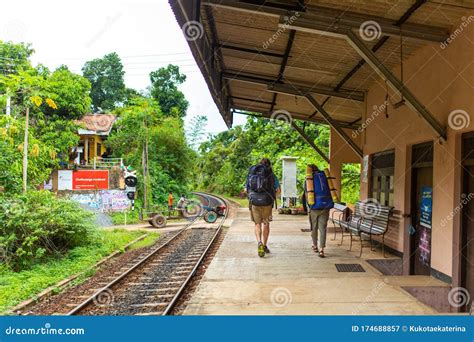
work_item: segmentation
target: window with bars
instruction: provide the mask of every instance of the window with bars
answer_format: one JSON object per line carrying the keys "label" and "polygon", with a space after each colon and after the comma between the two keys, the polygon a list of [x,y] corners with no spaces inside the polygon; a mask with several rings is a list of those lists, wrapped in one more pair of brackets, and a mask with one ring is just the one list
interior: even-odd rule
{"label": "window with bars", "polygon": [[393,149],[388,151],[381,152],[372,155],[371,170],[371,197],[377,200],[381,205],[394,206],[394,171],[395,153]]}

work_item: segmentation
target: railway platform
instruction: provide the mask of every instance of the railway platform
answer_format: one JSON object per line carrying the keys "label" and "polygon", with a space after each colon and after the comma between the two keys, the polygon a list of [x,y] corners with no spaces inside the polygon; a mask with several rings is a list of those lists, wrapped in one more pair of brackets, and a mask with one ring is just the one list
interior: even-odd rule
{"label": "railway platform", "polygon": [[[367,259],[383,259],[381,251],[372,251],[365,247],[362,258],[357,258],[359,251],[358,241],[354,243],[352,252],[348,251],[348,241],[339,247],[340,235],[337,240],[331,240],[333,235],[328,232],[326,258],[319,258],[311,249],[311,240],[308,228],[307,216],[281,215],[274,213],[269,242],[271,253],[263,258],[257,257],[257,246],[255,241],[253,224],[250,220],[247,208],[239,208],[217,253],[185,310],[184,315],[360,315],[404,315],[437,314],[434,309],[422,303],[402,288],[408,286],[449,286],[431,276],[402,276],[384,275],[368,263]],[[366,272],[338,272],[335,264],[360,264]],[[389,259],[396,257],[387,255]]]}

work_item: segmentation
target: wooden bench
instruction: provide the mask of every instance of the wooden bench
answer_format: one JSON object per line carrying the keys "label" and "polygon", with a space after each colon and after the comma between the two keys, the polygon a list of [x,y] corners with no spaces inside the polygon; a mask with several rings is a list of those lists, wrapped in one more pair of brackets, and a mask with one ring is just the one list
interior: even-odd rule
{"label": "wooden bench", "polygon": [[[385,243],[384,238],[389,226],[389,222],[393,212],[393,207],[385,206],[372,202],[360,202],[359,211],[360,209],[360,217],[357,234],[360,239],[360,256],[361,258],[364,247],[369,247],[374,251],[373,240],[373,236],[382,236],[382,250],[384,258],[385,256]],[[367,235],[369,238],[369,244],[365,245],[364,240],[362,235]]]}
{"label": "wooden bench", "polygon": [[349,250],[353,249],[352,248],[352,243],[354,240],[353,235],[359,236],[359,227],[362,217],[362,208],[363,202],[359,201],[355,203],[354,210],[350,215],[346,221],[340,221],[339,223],[342,232],[341,237],[341,241],[339,245],[343,245],[344,236],[350,236],[350,246]]}
{"label": "wooden bench", "polygon": [[345,204],[339,203],[335,203],[333,209],[330,219],[332,222],[334,226],[334,236],[333,240],[336,240],[337,228],[338,225],[341,229],[341,233],[344,234],[344,230],[340,227],[340,222],[346,222],[350,215],[350,210]]}

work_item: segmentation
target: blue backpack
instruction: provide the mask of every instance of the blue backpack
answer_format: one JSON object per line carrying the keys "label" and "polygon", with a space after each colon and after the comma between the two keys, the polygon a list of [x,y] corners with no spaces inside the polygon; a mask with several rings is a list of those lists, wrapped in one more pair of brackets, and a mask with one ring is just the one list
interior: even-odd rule
{"label": "blue backpack", "polygon": [[328,181],[324,172],[321,171],[313,173],[314,190],[315,198],[315,203],[309,208],[315,210],[330,209],[334,207],[334,204],[331,193],[331,189],[329,187]]}

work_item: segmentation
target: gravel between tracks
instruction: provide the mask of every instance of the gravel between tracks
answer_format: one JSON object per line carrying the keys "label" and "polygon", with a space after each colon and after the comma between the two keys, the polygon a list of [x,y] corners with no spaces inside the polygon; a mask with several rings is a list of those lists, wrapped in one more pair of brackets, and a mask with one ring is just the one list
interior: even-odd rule
{"label": "gravel between tracks", "polygon": [[[167,240],[174,232],[166,232],[151,246],[130,251],[108,261],[99,267],[96,273],[79,285],[68,287],[60,293],[46,298],[28,310],[16,313],[26,315],[42,315],[65,314],[105,285],[118,275],[119,270],[136,262],[140,257],[149,253],[153,248]],[[137,313],[143,309],[138,310],[133,305],[146,303],[149,298],[144,294],[149,289],[137,287],[133,292],[121,287],[119,282],[107,296],[100,298],[82,314],[95,315],[127,315]],[[200,282],[208,266],[218,249],[225,236],[227,230],[224,226],[192,279],[172,310],[171,315],[181,315]],[[169,264],[165,267],[158,267],[162,270],[151,273],[149,268],[141,275],[150,279],[162,279],[173,272],[172,258],[173,252],[168,259],[158,258],[155,265],[163,266],[163,262]],[[163,249],[176,248],[180,250],[176,255],[182,258],[184,253],[191,248],[196,241],[196,237],[188,239],[188,243],[181,244],[178,242],[186,240],[186,234],[174,240],[179,244],[173,243]],[[228,202],[229,215],[228,219],[233,219],[237,204]],[[192,235],[192,231],[211,231],[211,229],[204,229],[194,228],[185,233]],[[116,304],[125,298],[127,304]],[[150,308],[149,313],[157,310]],[[139,279],[135,276],[138,284]],[[167,294],[165,291],[160,294]],[[164,254],[159,251],[159,255]]]}
{"label": "gravel between tracks", "polygon": [[[223,227],[220,232],[206,256],[199,267],[196,273],[189,283],[185,290],[180,297],[175,305],[173,309],[170,313],[170,315],[183,315],[184,312],[188,304],[198,287],[204,275],[207,270],[209,265],[217,252],[227,233],[228,229],[229,228]],[[236,209],[241,207],[237,202],[233,202],[227,201],[227,205],[229,208],[229,212],[227,218],[228,220],[232,220],[235,217]]]}
{"label": "gravel between tracks", "polygon": [[182,234],[168,246],[152,257],[144,264],[120,282],[112,287],[108,293],[81,311],[80,315],[121,315],[154,314],[161,312],[189,273],[191,266],[182,271],[177,267],[187,260],[195,262],[193,255],[200,255],[215,233],[215,229],[192,228]]}
{"label": "gravel between tracks", "polygon": [[116,276],[115,272],[121,268],[134,262],[142,255],[146,255],[156,246],[167,240],[173,232],[167,232],[162,234],[158,240],[153,245],[132,250],[118,256],[107,261],[98,268],[94,275],[77,285],[68,287],[58,294],[53,295],[44,299],[32,307],[25,311],[16,312],[16,314],[27,315],[42,315],[65,314],[72,309],[71,303],[78,303],[85,299],[85,296],[93,294],[98,289],[104,286],[111,278]]}

